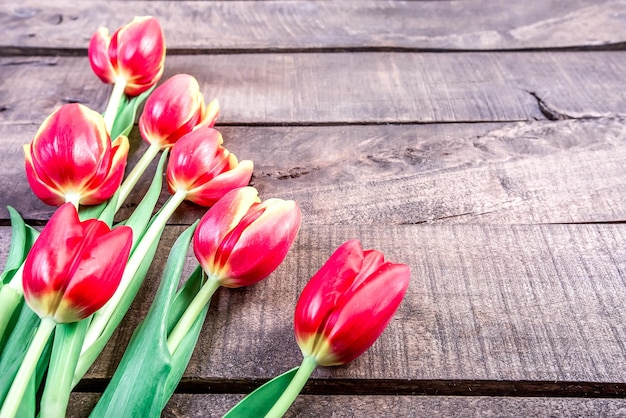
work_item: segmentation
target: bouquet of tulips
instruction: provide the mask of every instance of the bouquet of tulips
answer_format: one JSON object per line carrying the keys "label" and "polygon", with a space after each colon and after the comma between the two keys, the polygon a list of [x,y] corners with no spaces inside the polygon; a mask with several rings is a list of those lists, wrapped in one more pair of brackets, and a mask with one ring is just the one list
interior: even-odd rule
{"label": "bouquet of tulips", "polygon": [[[296,202],[273,198],[261,201],[255,188],[248,186],[254,168],[251,160],[240,161],[224,147],[221,134],[213,128],[220,109],[216,99],[206,105],[198,83],[192,75],[178,74],[161,83],[166,51],[162,27],[154,17],[138,17],[111,35],[102,27],[92,37],[88,51],[92,69],[103,82],[114,85],[103,115],[80,104],[67,104],[54,111],[42,124],[31,143],[24,146],[26,175],[32,191],[46,204],[59,207],[40,232],[25,223],[14,208],[9,208],[12,222],[11,246],[0,283],[0,418],[21,416],[64,417],[71,391],[102,351],[132,303],[153,259],[167,221],[184,200],[209,208],[203,217],[186,229],[172,246],[153,305],[135,332],[116,371],[91,416],[159,416],[183,375],[200,334],[212,295],[221,287],[232,288],[251,285],[269,276],[283,262],[296,238],[303,217]],[[305,287],[295,309],[295,334],[303,355],[302,364],[263,385],[231,409],[226,416],[282,416],[297,396],[316,366],[341,365],[356,358],[374,343],[396,311],[408,287],[409,271],[407,265],[390,263],[377,250],[363,250],[358,240],[343,243]],[[161,154],[148,190],[129,218],[120,220],[116,214],[153,160]],[[126,168],[129,145],[128,136],[143,105],[137,128],[149,147],[133,168]],[[188,278],[181,277],[190,245],[198,265]],[[161,207],[157,208],[164,176],[170,196]]]}

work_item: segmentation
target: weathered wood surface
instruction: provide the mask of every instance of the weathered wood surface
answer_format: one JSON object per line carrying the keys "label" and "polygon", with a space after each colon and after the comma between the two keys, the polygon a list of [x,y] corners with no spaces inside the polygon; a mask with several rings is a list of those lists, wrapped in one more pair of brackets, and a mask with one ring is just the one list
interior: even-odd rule
{"label": "weathered wood surface", "polygon": [[[198,78],[207,99],[220,98],[222,111],[219,123],[224,124],[287,124],[306,125],[331,124],[468,122],[611,117],[626,115],[626,97],[621,93],[625,82],[626,52],[565,52],[451,53],[335,53],[239,54],[167,57],[166,76],[187,72]],[[62,103],[77,101],[97,110],[103,110],[110,90],[93,75],[86,57],[2,57],[0,61],[0,124],[39,123]]]}
{"label": "weathered wood surface", "polygon": [[113,30],[131,20],[132,16],[154,15],[161,19],[171,53],[214,51],[343,49],[475,50],[495,50],[584,47],[623,47],[626,40],[626,2],[618,0],[600,0],[499,2],[491,2],[486,8],[484,3],[468,1],[387,1],[298,2],[294,1],[251,2],[212,1],[208,2],[168,1],[88,2],[60,0],[51,3],[41,0],[29,0],[18,2],[4,2],[0,7],[0,27],[4,29],[0,42],[0,51],[13,54],[33,53],[73,53],[85,49],[92,34],[101,25]]}
{"label": "weathered wood surface", "polygon": [[[595,416],[614,417],[623,416],[626,411],[626,401],[622,399],[593,399],[506,397],[496,398],[476,396],[471,397],[421,396],[325,396],[301,395],[284,417],[308,417],[312,418],[325,417],[350,417],[359,418],[369,416],[374,412],[376,417],[383,418],[412,417],[496,417],[511,416],[513,411],[528,416],[544,417],[571,416],[586,417]],[[244,395],[207,395],[175,394],[163,414],[163,418],[177,418],[183,416],[189,418],[199,418],[220,417]],[[72,418],[86,417],[97,400],[98,395],[81,393],[73,395],[68,416]]]}
{"label": "weathered wood surface", "polygon": [[[99,24],[114,29],[137,15],[153,14],[162,20],[169,49],[165,77],[184,71],[198,77],[206,98],[219,97],[223,108],[219,123],[227,147],[241,159],[255,160],[253,183],[265,198],[273,196],[298,200],[304,212],[304,226],[286,262],[266,281],[246,289],[218,291],[192,362],[163,416],[219,416],[250,390],[301,361],[292,330],[293,309],[300,289],[339,244],[353,237],[412,267],[412,284],[396,318],[371,350],[348,366],[317,370],[288,416],[572,416],[618,416],[626,414],[625,238],[626,80],[626,0],[529,1],[488,5],[469,1],[357,2],[249,1],[96,2],[27,0],[0,4],[0,135],[4,160],[0,173],[0,221],[7,225],[7,203],[38,225],[53,213],[31,195],[23,172],[21,144],[29,142],[42,120],[61,104],[77,101],[102,111],[109,92],[90,71],[86,56],[87,41]],[[110,378],[132,332],[150,306],[170,244],[183,227],[171,225],[145,285],[124,322],[73,398],[69,416],[85,416]],[[204,212],[193,205],[183,205],[171,222],[185,226]],[[0,257],[6,258],[10,228],[1,226]],[[135,134],[131,165],[143,148]],[[139,198],[136,194],[121,211],[124,218]]]}
{"label": "weathered wood surface", "polygon": [[[225,145],[241,159],[252,159],[255,163],[253,182],[263,198],[276,197],[296,200],[302,208],[305,224],[409,224],[425,222],[461,223],[553,223],[610,222],[626,220],[626,127],[623,118],[483,124],[386,125],[306,127],[222,127]],[[55,209],[40,202],[30,190],[24,174],[22,144],[28,142],[37,129],[36,125],[0,125],[4,156],[3,174],[0,178],[0,217],[7,219],[6,205],[13,205],[27,220],[46,221]],[[187,204],[172,219],[173,223],[191,223],[202,215],[206,209],[192,204]],[[120,218],[127,218],[149,185],[151,170],[121,211]],[[135,136],[132,142],[138,147],[132,153],[130,165],[139,158],[146,146]]]}

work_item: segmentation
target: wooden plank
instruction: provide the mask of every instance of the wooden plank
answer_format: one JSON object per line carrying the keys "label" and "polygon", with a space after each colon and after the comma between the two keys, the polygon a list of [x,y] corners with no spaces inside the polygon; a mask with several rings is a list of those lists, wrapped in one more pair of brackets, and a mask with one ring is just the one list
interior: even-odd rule
{"label": "wooden plank", "polygon": [[[455,394],[472,394],[472,386],[488,391],[491,384],[511,393],[516,387],[511,382],[533,383],[548,388],[560,382],[552,392],[583,397],[582,388],[604,397],[626,392],[625,318],[626,225],[445,225],[317,227],[305,225],[285,262],[268,280],[245,289],[220,289],[215,297],[197,347],[183,380],[188,391],[232,392],[233,388],[244,391],[299,364],[302,357],[293,337],[292,314],[300,290],[336,247],[349,238],[360,238],[365,248],[378,248],[391,260],[407,263],[412,268],[412,280],[406,298],[388,328],[369,351],[347,366],[317,369],[312,375],[323,394],[398,394],[429,393],[435,383],[443,380],[443,386],[465,384]],[[165,258],[166,245],[161,248],[148,279],[129,316],[85,378],[96,383],[111,376],[133,329],[150,305]],[[165,242],[171,242],[182,229],[173,226],[166,231]],[[535,395],[543,392],[535,386]]]}
{"label": "wooden plank", "polygon": [[[255,163],[253,182],[263,198],[276,197],[296,200],[302,208],[305,224],[409,224],[425,222],[452,223],[552,223],[626,221],[626,187],[624,183],[626,151],[626,122],[621,119],[592,119],[495,124],[382,125],[303,127],[221,127],[226,146],[242,159],[252,159]],[[33,125],[0,125],[5,162],[0,169],[0,219],[8,219],[5,205],[14,205],[26,219],[42,221],[50,217],[54,209],[38,201],[29,190],[23,167],[22,144],[30,141],[37,128]],[[186,203],[171,222],[189,224],[202,215],[205,209]],[[148,175],[121,211],[120,218],[126,218],[148,187]],[[131,167],[146,147],[134,136]]]}
{"label": "wooden plank", "polygon": [[[413,417],[474,417],[481,416],[518,417],[522,410],[525,416],[548,416],[552,417],[585,416],[622,416],[626,407],[626,401],[619,399],[527,398],[510,397],[504,398],[483,397],[405,396],[326,396],[300,395],[285,416],[290,417],[313,418],[330,416],[355,417],[375,416],[380,418]],[[163,413],[163,417],[170,418],[178,417],[199,418],[220,417],[243,396],[226,394],[208,395],[175,394]],[[97,401],[97,394],[73,394],[67,418],[87,417],[90,410]]]}
{"label": "wooden plank", "polygon": [[[219,98],[222,110],[220,124],[315,124],[408,123],[504,121],[551,119],[612,117],[626,114],[626,98],[620,93],[625,81],[626,52],[561,53],[459,53],[455,54],[415,53],[356,53],[258,54],[191,56],[171,56],[166,60],[167,76],[187,72],[198,78],[207,99]],[[77,101],[97,110],[104,109],[110,87],[102,84],[91,72],[87,59],[83,57],[0,57],[0,123],[39,123],[56,108],[64,103]]]}
{"label": "wooden plank", "polygon": [[226,51],[340,49],[476,50],[623,46],[626,41],[626,24],[621,17],[626,11],[626,2],[618,0],[532,1],[484,5],[479,2],[456,1],[408,2],[351,1],[331,2],[297,2],[292,1],[248,2],[214,1],[209,2],[169,1],[87,2],[63,0],[50,4],[42,0],[28,0],[15,4],[8,2],[0,6],[0,27],[4,28],[0,49],[6,53],[33,53],[85,50],[91,35],[100,25],[115,29],[131,20],[133,16],[156,15],[163,24],[168,48],[175,53],[214,50]]}

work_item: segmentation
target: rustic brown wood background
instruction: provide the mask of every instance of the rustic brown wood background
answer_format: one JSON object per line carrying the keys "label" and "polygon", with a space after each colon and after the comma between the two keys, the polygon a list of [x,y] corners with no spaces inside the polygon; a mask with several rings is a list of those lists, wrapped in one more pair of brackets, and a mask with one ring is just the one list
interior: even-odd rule
{"label": "rustic brown wood background", "polygon": [[[293,308],[301,288],[338,245],[350,238],[360,238],[366,247],[382,250],[391,260],[410,264],[413,278],[406,299],[388,329],[366,354],[347,366],[318,369],[289,414],[293,416],[610,416],[626,414],[626,89],[626,0],[533,0],[521,2],[449,1],[132,1],[122,2],[26,0],[0,3],[0,139],[4,158],[0,170],[0,254],[6,258],[10,234],[6,205],[12,205],[33,225],[43,225],[55,209],[40,203],[29,190],[23,168],[22,144],[29,142],[43,119],[62,103],[79,102],[102,111],[110,90],[91,73],[86,55],[87,42],[99,25],[115,29],[138,15],[157,15],[164,28],[168,50],[165,77],[184,72],[196,76],[207,99],[218,98],[223,106],[219,122],[226,144],[239,158],[255,160],[253,183],[264,197],[296,199],[303,210],[303,228],[285,263],[267,281],[243,290],[220,290],[214,300],[195,355],[164,416],[220,416],[243,396],[264,381],[300,363],[300,355],[292,331]],[[133,330],[148,309],[171,242],[184,227],[202,215],[203,209],[185,203],[173,217],[143,291],[105,352],[78,387],[69,412],[72,417],[85,417],[111,376]],[[149,184],[145,180],[120,213],[127,217]],[[131,160],[136,160],[145,147],[134,131]]]}

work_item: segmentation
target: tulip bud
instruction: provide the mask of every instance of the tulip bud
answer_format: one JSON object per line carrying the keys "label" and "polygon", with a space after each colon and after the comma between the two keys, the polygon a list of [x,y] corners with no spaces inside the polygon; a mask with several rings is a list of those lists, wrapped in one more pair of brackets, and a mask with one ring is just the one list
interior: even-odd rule
{"label": "tulip bud", "polygon": [[31,309],[41,317],[51,317],[58,323],[74,322],[87,317],[104,305],[114,293],[119,284],[129,255],[132,242],[132,229],[123,225],[112,230],[104,223],[94,218],[83,222],[79,220],[76,208],[68,203],[60,207],[50,219],[33,246],[25,261],[23,275],[24,296]]}
{"label": "tulip bud", "polygon": [[119,79],[126,80],[125,94],[129,96],[137,96],[150,88],[159,81],[163,73],[165,54],[165,45],[163,31],[159,23],[154,17],[135,17],[132,22],[120,28],[109,38],[107,28],[101,28],[93,35],[88,48],[88,53],[91,66],[94,72],[104,83],[113,84]]}
{"label": "tulip bud", "polygon": [[295,238],[301,223],[301,212],[296,202],[279,199],[269,199],[263,202],[259,200],[256,189],[252,187],[243,187],[228,192],[203,216],[194,234],[193,246],[196,257],[203,269],[208,275],[217,277],[221,286],[233,288],[253,284],[263,279],[273,272],[285,258]]}
{"label": "tulip bud", "polygon": [[139,121],[139,127],[142,138],[150,144],[158,144],[160,149],[171,147],[180,137],[197,128],[204,126],[213,127],[219,111],[219,104],[215,99],[206,107],[198,82],[193,76],[186,74],[179,74],[170,78],[154,90],[147,100],[142,114]]}
{"label": "tulip bud", "polygon": [[325,264],[311,279],[304,289],[297,303],[295,313],[295,329],[296,339],[304,356],[314,356],[317,364],[325,366],[344,364],[356,358],[368,349],[381,334],[400,304],[409,284],[410,268],[403,264],[394,264],[384,261],[383,254],[375,250],[363,251],[358,240],[351,240],[339,247]]}
{"label": "tulip bud", "polygon": [[86,205],[100,204],[110,198],[120,186],[123,178],[129,147],[128,138],[121,136],[111,143],[102,117],[97,112],[77,103],[62,106],[45,120],[36,134],[31,144],[24,146],[26,174],[30,185],[35,194],[46,204],[57,206],[69,201]]}
{"label": "tulip bud", "polygon": [[167,169],[167,180],[169,192],[173,194],[179,191],[185,191],[187,200],[206,207],[211,206],[230,190],[244,186],[249,183],[253,169],[253,163],[249,159],[238,162],[235,156],[222,146],[222,135],[214,128],[202,127],[191,132],[180,138],[173,147],[169,159]]}

